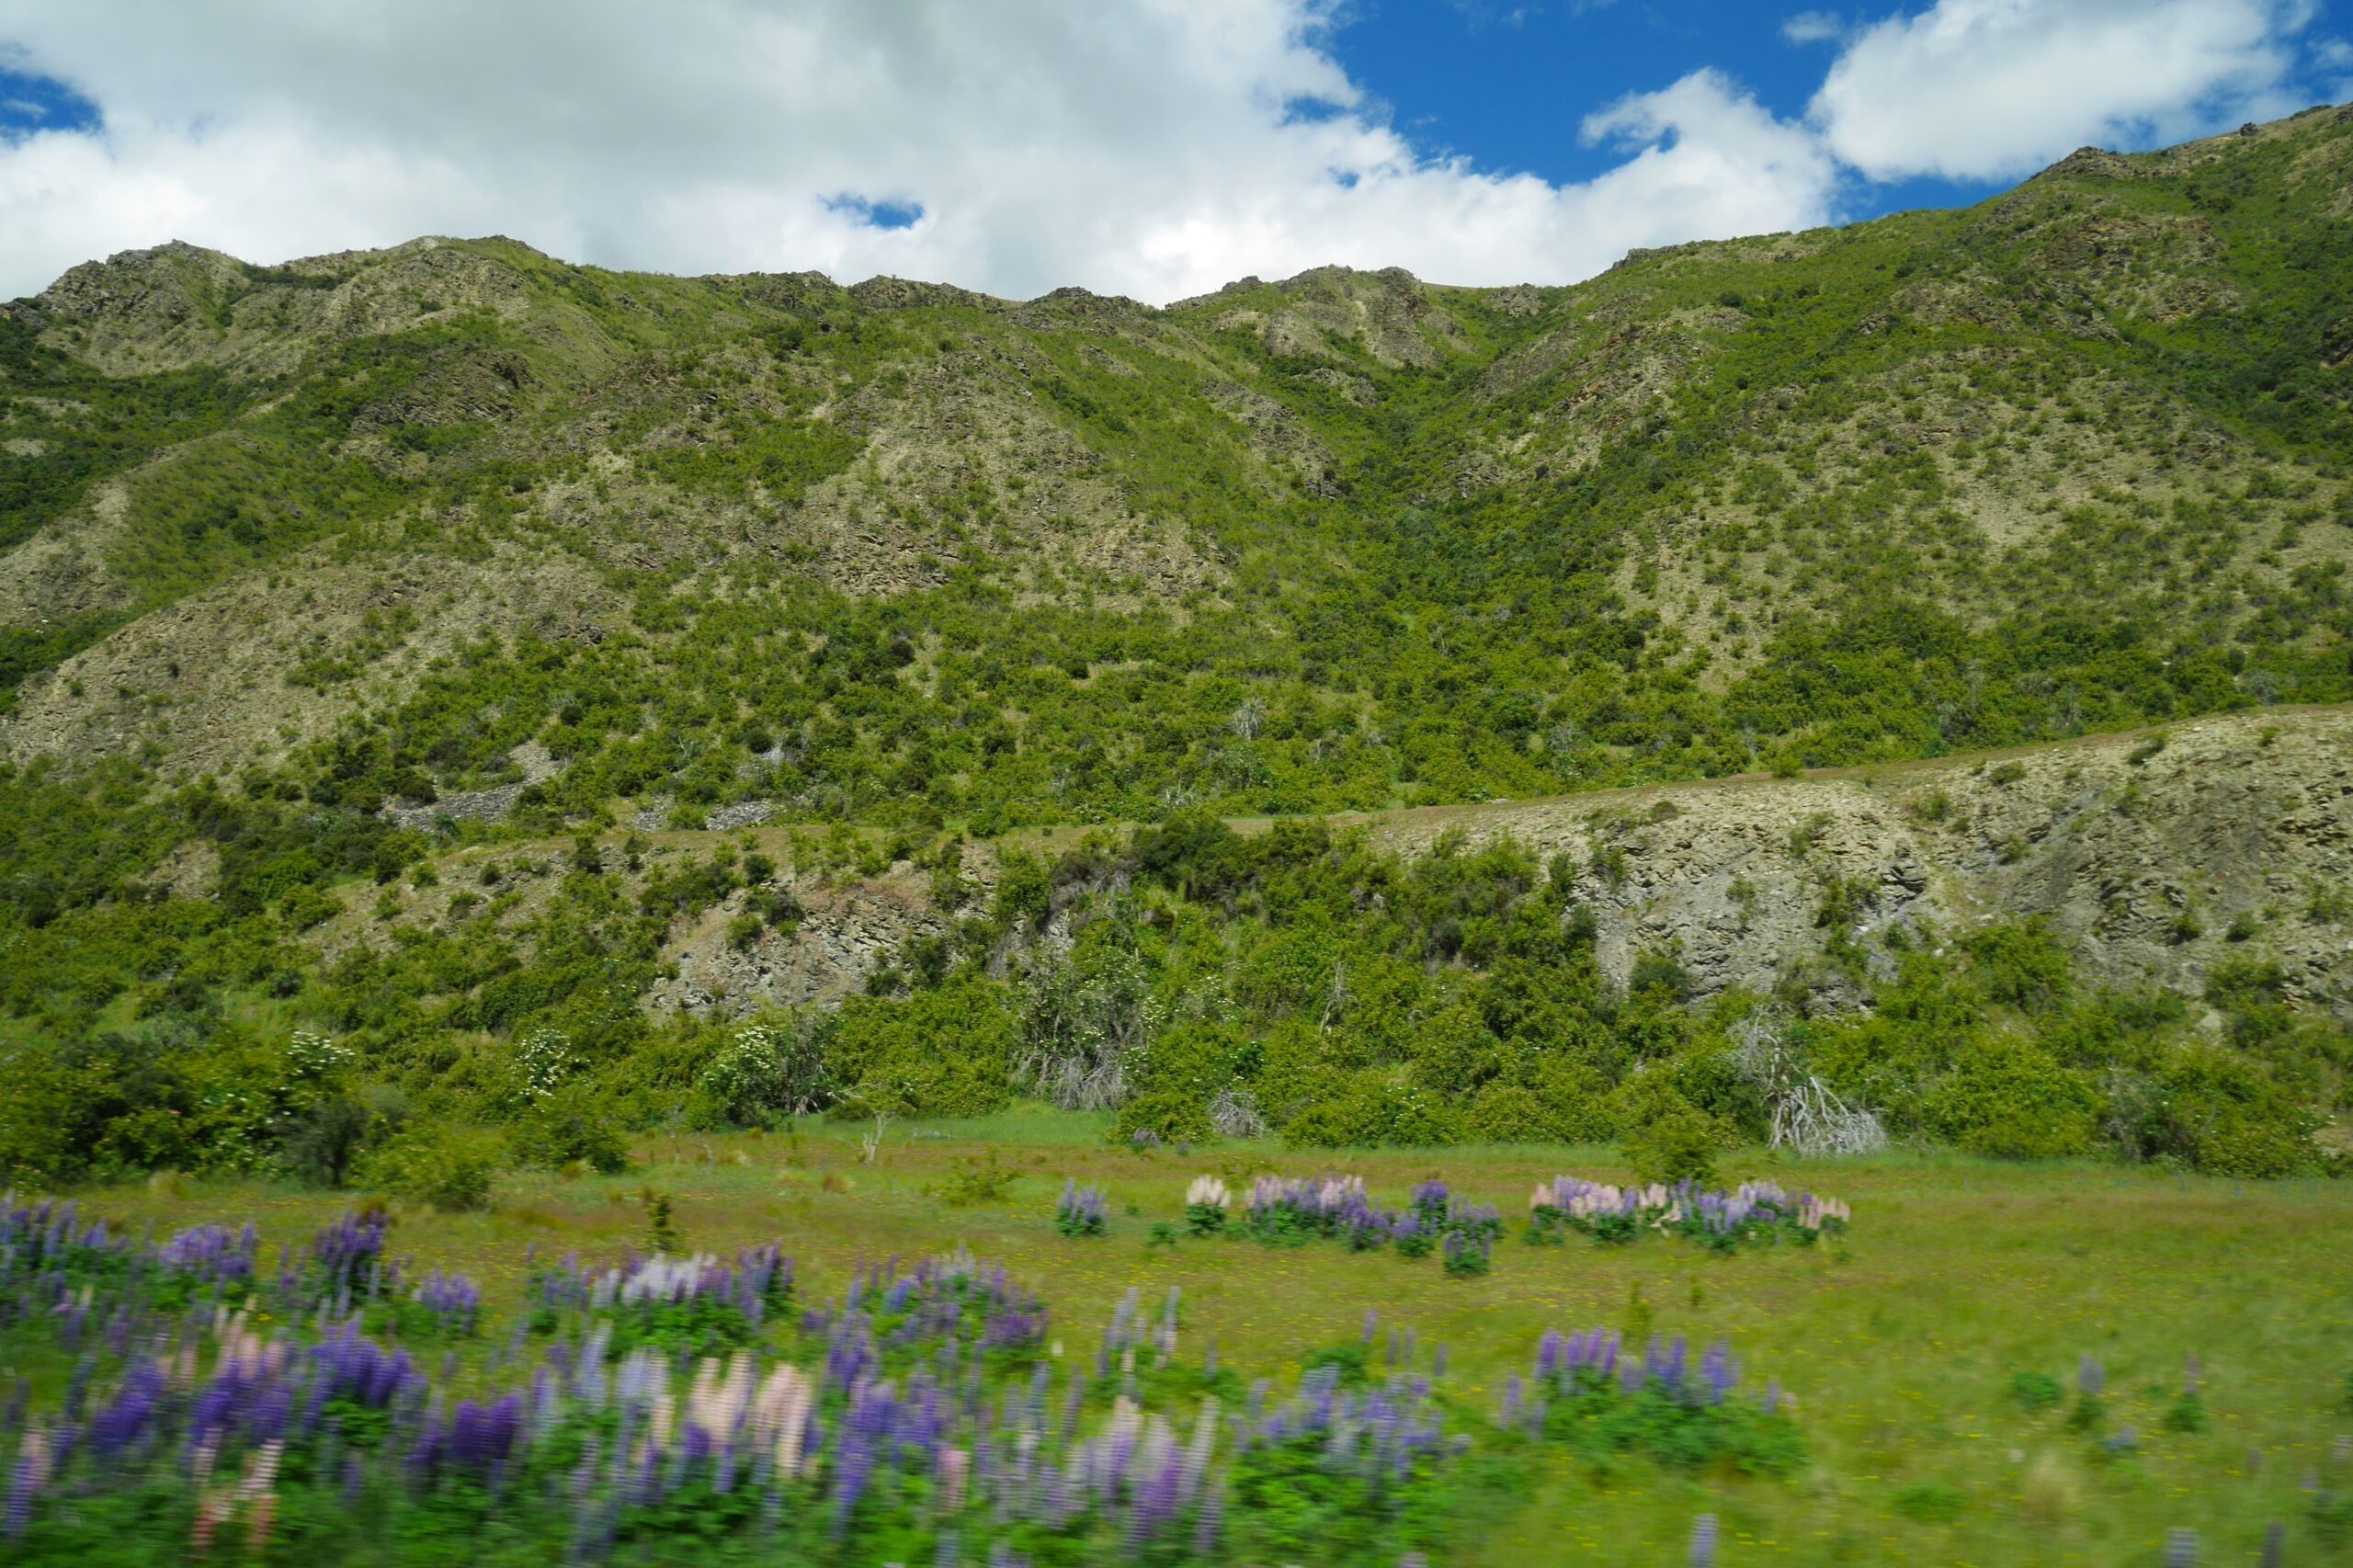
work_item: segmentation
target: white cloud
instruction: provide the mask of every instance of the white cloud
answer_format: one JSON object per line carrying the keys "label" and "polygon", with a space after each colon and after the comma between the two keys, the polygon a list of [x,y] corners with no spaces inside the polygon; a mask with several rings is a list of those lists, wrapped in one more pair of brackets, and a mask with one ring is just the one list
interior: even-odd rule
{"label": "white cloud", "polygon": [[2311,19],[2311,0],[1940,0],[1925,12],[1882,20],[1859,33],[1834,64],[1809,113],[1837,157],[1875,179],[1927,174],[1988,180],[2027,173],[2085,143],[2181,140],[2229,124],[2277,116],[2299,106],[2288,85],[2294,62],[2288,40]]}
{"label": "white cloud", "polygon": [[1632,158],[1584,187],[1585,218],[1617,233],[1639,233],[1633,243],[1654,244],[1689,238],[1701,219],[1720,212],[1732,220],[1728,233],[1753,233],[1791,227],[1791,210],[1820,212],[1838,176],[1836,165],[1817,139],[1799,126],[1778,119],[1717,72],[1702,70],[1659,92],[1631,96],[1586,119],[1585,138],[1641,149]]}
{"label": "white cloud", "polygon": [[[261,261],[437,233],[508,233],[570,259],[682,272],[817,267],[847,280],[886,271],[1023,297],[1070,282],[1157,301],[1326,262],[1404,267],[1445,282],[1567,281],[1591,275],[1632,246],[1807,226],[1832,219],[1842,180],[1929,172],[1980,178],[2023,172],[2085,142],[2188,134],[2285,108],[2291,49],[2313,0],[1952,0],[1850,32],[1803,125],[1779,119],[1714,70],[1622,99],[1584,120],[1583,134],[1624,154],[1593,180],[1563,185],[1421,154],[1334,59],[1330,34],[1348,0],[0,0],[0,48],[12,68],[59,78],[100,108],[97,130],[33,127],[0,138],[0,297],[35,290],[78,260],[177,236]],[[1790,36],[1827,37],[1836,16],[1794,17]]]}
{"label": "white cloud", "polygon": [[1784,20],[1781,28],[1782,36],[1789,42],[1801,45],[1843,40],[1849,31],[1847,25],[1838,14],[1823,11],[1808,11],[1796,14]]}
{"label": "white cloud", "polygon": [[[1464,160],[1426,161],[1371,107],[1325,48],[1334,0],[1145,0],[1075,6],[1057,0],[669,0],[658,10],[627,0],[116,0],[101,6],[0,0],[0,36],[21,47],[25,67],[63,79],[101,107],[99,131],[35,132],[0,148],[0,296],[32,290],[85,257],[177,236],[261,261],[438,233],[506,232],[574,259],[680,272],[819,267],[847,279],[886,271],[1023,297],[1068,282],[1155,301],[1325,262],[1404,267],[1444,281],[1565,280],[1591,274],[1635,244],[1806,225],[1825,220],[1836,172],[1807,137],[1708,72],[1613,107],[1588,128],[1628,147],[1627,161],[1585,186],[1484,173]],[[878,228],[860,202],[921,210],[911,225]]]}

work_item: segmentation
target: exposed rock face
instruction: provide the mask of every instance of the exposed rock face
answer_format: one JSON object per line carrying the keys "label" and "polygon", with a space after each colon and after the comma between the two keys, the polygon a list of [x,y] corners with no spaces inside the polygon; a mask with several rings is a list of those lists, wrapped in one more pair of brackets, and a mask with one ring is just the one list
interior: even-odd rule
{"label": "exposed rock face", "polygon": [[[1402,854],[1429,854],[1450,834],[1472,845],[1506,835],[1546,858],[1568,857],[1576,897],[1597,915],[1602,966],[1621,983],[1644,952],[1674,953],[1702,996],[1735,987],[1769,991],[1794,975],[1833,1008],[1865,999],[1840,966],[1822,961],[1833,940],[1847,939],[1884,973],[1888,928],[1936,942],[1992,921],[2047,919],[2094,984],[2159,984],[2195,994],[2216,961],[2243,954],[2277,960],[2292,996],[2308,1006],[2353,1018],[2353,921],[2341,912],[2353,879],[2353,708],[2259,711],[2188,722],[2169,731],[2096,737],[1984,761],[1932,762],[1790,779],[1741,779],[1348,818]],[[767,928],[745,948],[729,942],[728,926],[750,906],[740,892],[675,929],[664,955],[676,971],[647,996],[652,1008],[737,1017],[767,1007],[840,1004],[915,938],[948,929],[921,874],[904,863],[880,875],[839,882],[789,869],[781,878],[805,913],[790,933]],[[452,918],[451,898],[479,888],[472,863],[511,852],[467,850],[402,915],[432,923]],[[356,907],[313,937],[329,962],[356,941],[381,941],[380,919]],[[200,892],[216,869],[211,860],[180,857],[157,876],[179,891]],[[664,831],[652,858],[700,855],[704,835]],[[551,874],[506,883],[529,890],[510,920],[533,916],[555,880]],[[995,880],[995,856],[975,850],[964,871],[983,892]],[[529,777],[545,777],[551,759],[530,747],[514,757]],[[1067,918],[1059,913],[1036,939],[1049,948],[1068,942]],[[636,890],[642,873],[607,869]]]}
{"label": "exposed rock face", "polygon": [[2353,883],[2353,710],[2245,712],[2128,736],[2101,737],[1980,764],[1924,763],[1842,776],[1665,787],[1578,799],[1406,812],[1377,821],[1375,834],[1405,853],[1427,853],[1443,832],[1459,829],[1474,840],[1503,835],[1577,863],[1577,893],[1599,914],[1604,967],[1621,979],[1643,950],[1675,951],[1700,991],[1773,986],[1792,966],[1811,965],[1839,929],[1862,941],[1893,925],[1949,933],[1984,922],[2041,917],[2063,938],[2090,979],[2118,985],[2154,983],[2195,992],[2218,959],[2246,951],[2276,957],[2301,1001],[2353,1017],[2353,926],[2312,915],[2316,897]]}
{"label": "exposed rock face", "polygon": [[944,931],[947,922],[930,908],[917,883],[893,877],[798,892],[805,915],[790,937],[771,929],[748,948],[737,949],[727,942],[724,932],[736,901],[710,911],[671,948],[677,977],[659,983],[647,1000],[653,1008],[740,1017],[761,1009],[810,1003],[836,1004],[860,988],[867,975],[891,962],[908,938]]}

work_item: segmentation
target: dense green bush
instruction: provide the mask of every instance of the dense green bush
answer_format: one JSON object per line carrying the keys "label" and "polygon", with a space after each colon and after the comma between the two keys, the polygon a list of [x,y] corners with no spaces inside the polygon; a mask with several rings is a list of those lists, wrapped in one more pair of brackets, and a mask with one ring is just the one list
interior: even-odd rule
{"label": "dense green bush", "polygon": [[2161,1081],[2164,1092],[2163,1129],[2155,1148],[2197,1169],[2233,1176],[2268,1177],[2314,1174],[2322,1165],[2312,1134],[2321,1120],[2307,1105],[2284,1091],[2270,1073],[2246,1058],[2212,1046],[2192,1044],[2173,1051],[2163,1066]]}
{"label": "dense green bush", "polygon": [[1678,1106],[1656,1114],[1627,1137],[1623,1152],[1639,1182],[1674,1184],[1689,1180],[1704,1186],[1713,1181],[1716,1159],[1724,1150],[1725,1130],[1719,1121],[1692,1107]]}
{"label": "dense green bush", "polygon": [[1017,1037],[1013,997],[1004,987],[981,979],[968,978],[905,998],[855,997],[842,1006],[826,1051],[834,1079],[842,1085],[835,1109],[853,1116],[975,1116],[999,1109],[1011,1098],[1010,1064]]}
{"label": "dense green bush", "polygon": [[1961,1049],[1952,1068],[1922,1100],[1923,1123],[1938,1136],[1972,1152],[2010,1158],[2045,1158],[2084,1154],[2091,1149],[2100,1101],[2089,1085],[2033,1044],[1998,1034],[1979,1036]]}
{"label": "dense green bush", "polygon": [[624,1128],[598,1086],[583,1081],[563,1085],[535,1104],[512,1125],[510,1142],[515,1156],[524,1164],[556,1169],[576,1163],[602,1174],[618,1174],[630,1168],[630,1152]]}
{"label": "dense green bush", "polygon": [[1115,1121],[1115,1131],[1123,1140],[1140,1132],[1149,1132],[1165,1143],[1209,1142],[1214,1135],[1206,1097],[1173,1088],[1160,1088],[1138,1094],[1120,1106]]}
{"label": "dense green bush", "polygon": [[434,1122],[412,1127],[367,1157],[359,1170],[360,1182],[369,1188],[390,1196],[421,1201],[450,1212],[487,1208],[494,1180],[505,1164],[503,1141],[492,1131]]}

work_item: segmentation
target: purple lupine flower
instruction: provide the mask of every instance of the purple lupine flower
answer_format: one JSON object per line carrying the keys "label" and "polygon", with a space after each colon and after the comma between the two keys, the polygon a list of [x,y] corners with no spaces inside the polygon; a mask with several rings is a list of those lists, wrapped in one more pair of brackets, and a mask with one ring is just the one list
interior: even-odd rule
{"label": "purple lupine flower", "polygon": [[168,1387],[165,1367],[152,1359],[139,1361],[130,1369],[113,1396],[91,1418],[86,1436],[90,1448],[101,1460],[111,1460],[154,1437]]}
{"label": "purple lupine flower", "polygon": [[360,1334],[356,1324],[347,1324],[331,1333],[313,1348],[313,1420],[328,1403],[339,1401],[371,1410],[388,1409],[402,1396],[424,1392],[426,1381],[407,1352],[392,1349]]}
{"label": "purple lupine flower", "polygon": [[1056,1227],[1066,1236],[1098,1236],[1104,1234],[1108,1227],[1108,1201],[1100,1187],[1082,1187],[1070,1177],[1055,1212]]}
{"label": "purple lupine flower", "polygon": [[1709,1348],[1702,1359],[1700,1376],[1709,1403],[1721,1405],[1737,1382],[1737,1370],[1733,1361],[1728,1342],[1718,1341]]}
{"label": "purple lupine flower", "polygon": [[249,1223],[237,1233],[219,1224],[202,1224],[177,1232],[156,1254],[157,1261],[165,1268],[206,1283],[238,1284],[251,1281],[256,1275],[258,1261],[258,1238],[255,1227]]}
{"label": "purple lupine flower", "polygon": [[1206,1492],[1197,1517],[1193,1540],[1193,1550],[1196,1554],[1206,1558],[1217,1550],[1222,1526],[1223,1491],[1221,1486],[1211,1485]]}
{"label": "purple lupine flower", "polygon": [[43,1481],[43,1466],[39,1456],[31,1449],[32,1439],[28,1436],[25,1451],[21,1452],[11,1471],[11,1482],[4,1517],[0,1517],[0,1527],[10,1540],[21,1537],[29,1524],[33,1505]]}
{"label": "purple lupine flower", "polygon": [[1709,1513],[1698,1516],[1690,1539],[1689,1562],[1691,1568],[1714,1568],[1718,1536],[1718,1523],[1716,1515]]}
{"label": "purple lupine flower", "polygon": [[2079,1361],[2078,1381],[2078,1392],[2085,1399],[2096,1399],[2103,1394],[2105,1387],[2105,1368],[2099,1361],[2086,1354]]}
{"label": "purple lupine flower", "polygon": [[448,1428],[446,1449],[441,1459],[474,1474],[494,1480],[501,1474],[512,1456],[522,1427],[520,1400],[511,1392],[485,1404],[468,1398],[460,1402]]}
{"label": "purple lupine flower", "polygon": [[373,1298],[396,1282],[398,1268],[384,1256],[390,1224],[389,1217],[379,1209],[357,1212],[347,1211],[315,1233],[301,1258],[289,1257],[280,1271],[279,1290],[301,1310],[323,1309],[339,1315],[349,1311],[355,1301]]}
{"label": "purple lupine flower", "polygon": [[2187,1528],[2176,1528],[2168,1532],[2164,1557],[2165,1568],[2196,1568],[2200,1554],[2200,1540],[2196,1532]]}
{"label": "purple lupine flower", "polygon": [[1492,1242],[1488,1234],[1474,1231],[1450,1230],[1446,1233],[1442,1249],[1443,1265],[1446,1274],[1456,1277],[1484,1275],[1491,1267]]}
{"label": "purple lupine flower", "polygon": [[438,1267],[414,1289],[411,1299],[432,1318],[438,1332],[452,1337],[472,1336],[478,1330],[482,1302],[481,1290],[467,1275],[445,1274]]}

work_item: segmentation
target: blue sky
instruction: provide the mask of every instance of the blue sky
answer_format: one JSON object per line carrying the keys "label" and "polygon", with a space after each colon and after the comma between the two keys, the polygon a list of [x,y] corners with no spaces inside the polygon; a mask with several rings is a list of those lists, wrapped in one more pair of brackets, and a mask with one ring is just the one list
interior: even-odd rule
{"label": "blue sky", "polygon": [[889,272],[1023,298],[1068,283],[1162,301],[1250,274],[1277,278],[1313,265],[1400,266],[1445,283],[1573,282],[1638,246],[1794,229],[1985,196],[2086,143],[2146,149],[2353,96],[2352,0],[1879,0],[1861,9],[1744,0],[0,0],[0,298],[36,291],[75,262],[178,237],[260,262],[438,234],[507,233],[574,261],[681,272],[817,268],[847,280]]}
{"label": "blue sky", "polygon": [[[1663,85],[1703,66],[1723,70],[1784,119],[1802,118],[1844,37],[1859,26],[1925,6],[1880,3],[1849,7],[1736,0],[1350,0],[1333,35],[1333,53],[1383,104],[1394,125],[1427,153],[1465,155],[1485,168],[1530,171],[1555,182],[1591,180],[1619,160],[1613,147],[1580,139],[1577,128],[1588,112],[1624,95]],[[1927,176],[1849,182],[1840,215],[1864,218],[1914,208],[1970,204],[2015,183],[2013,177],[1959,179]],[[2353,58],[2324,59],[2337,35],[2327,4],[2316,4],[2299,31],[2311,42],[2294,77],[2310,93],[2296,107],[2342,97]],[[2162,144],[2163,130],[2115,137],[2116,150],[2143,150]]]}
{"label": "blue sky", "polygon": [[11,67],[22,63],[0,52],[0,133],[44,131],[90,131],[99,126],[100,115],[97,105],[63,82],[30,70]]}
{"label": "blue sky", "polygon": [[[1394,124],[1428,153],[1464,154],[1483,166],[1533,172],[1556,182],[1591,179],[1618,160],[1611,147],[1581,140],[1578,127],[1588,112],[1627,94],[1661,86],[1703,66],[1725,71],[1781,118],[1802,118],[1836,47],[1801,23],[1797,40],[1783,32],[1793,17],[1828,24],[1844,20],[1819,6],[1775,5],[1756,0],[1618,0],[1614,3],[1506,4],[1499,0],[1358,0],[1334,36],[1334,52],[1387,107]],[[2002,180],[1958,181],[1928,177],[1870,185],[1852,193],[1857,215],[1972,201],[2011,182]]]}

